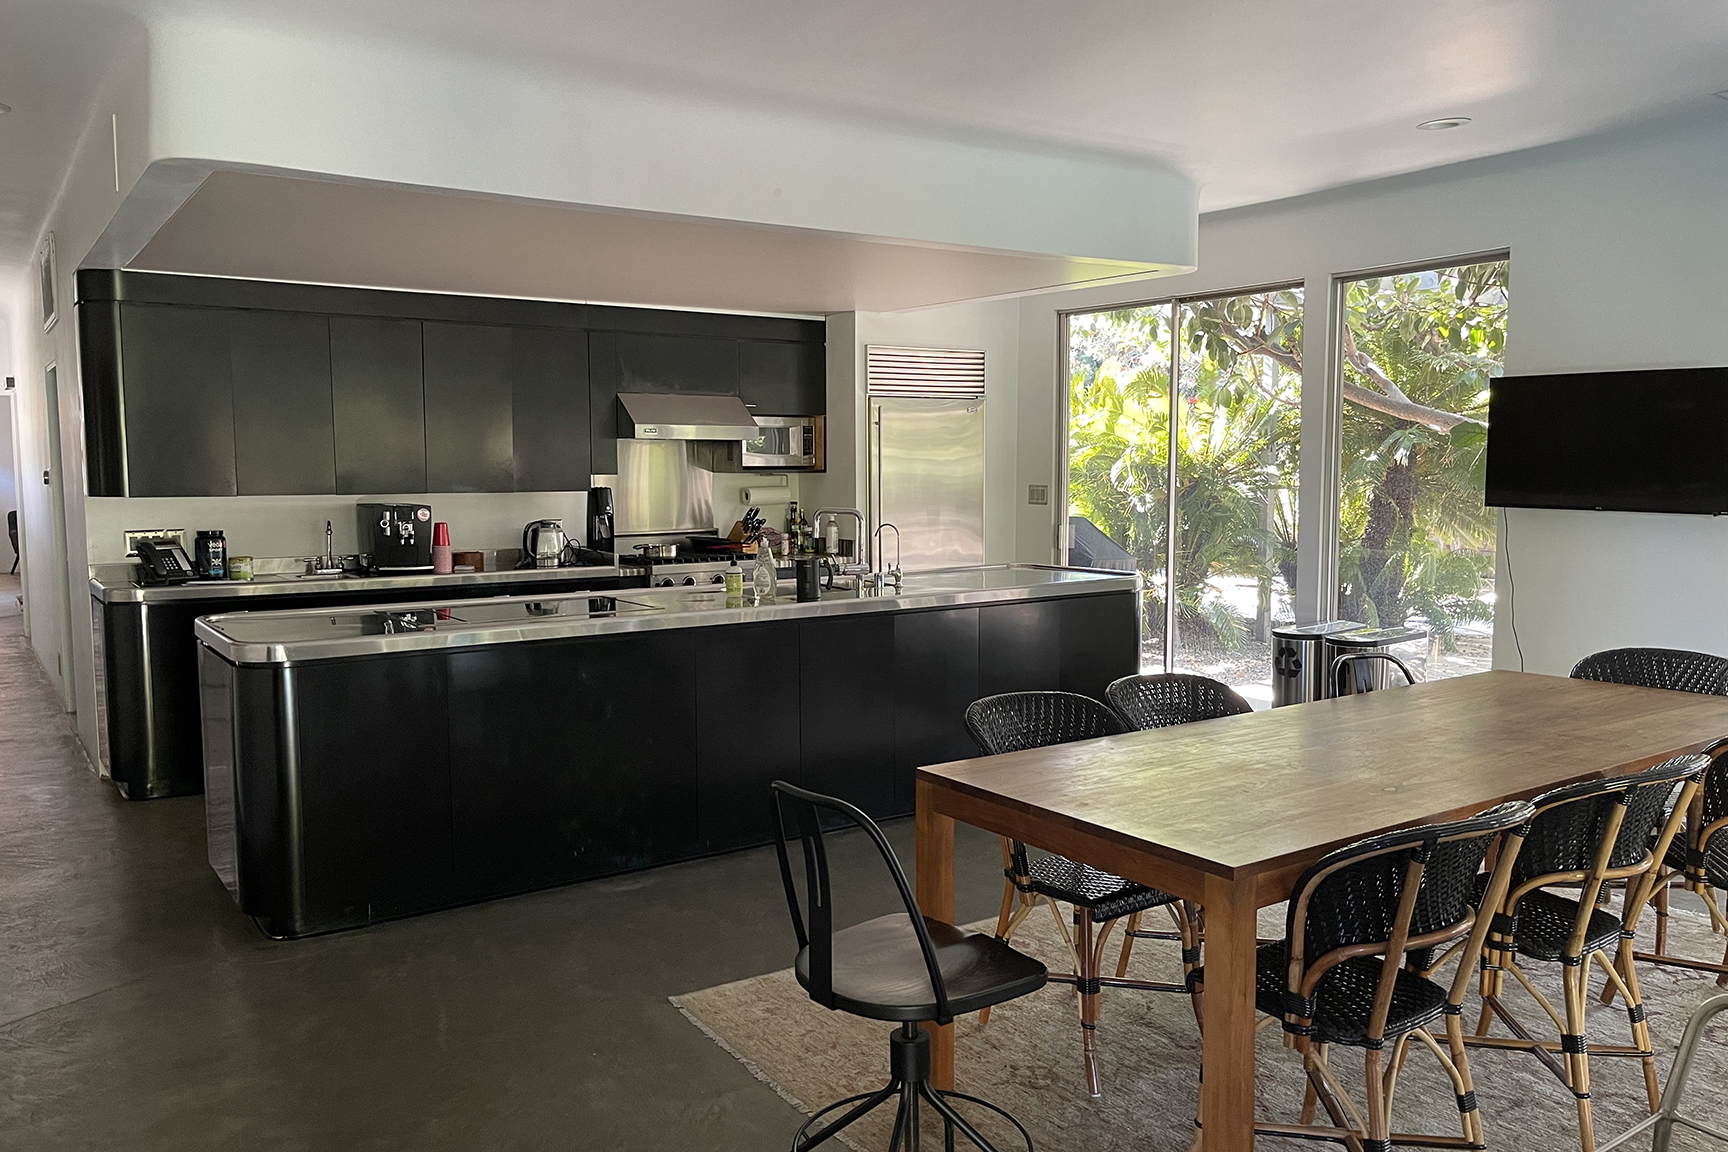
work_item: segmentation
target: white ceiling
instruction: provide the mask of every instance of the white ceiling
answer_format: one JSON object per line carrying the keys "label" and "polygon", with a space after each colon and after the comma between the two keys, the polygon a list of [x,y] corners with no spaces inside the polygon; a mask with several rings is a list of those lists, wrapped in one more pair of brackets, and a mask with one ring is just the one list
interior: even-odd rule
{"label": "white ceiling", "polygon": [[[416,40],[541,67],[577,69],[650,87],[1004,138],[1055,151],[1098,150],[1164,159],[1204,182],[1203,209],[1224,208],[1566,139],[1695,105],[1728,88],[1728,4],[1720,0],[1436,0],[1421,4],[1352,0],[1071,0],[1059,6],[1042,0],[692,0],[360,0],[0,0],[0,100],[15,110],[0,118],[0,263],[25,259],[52,201],[108,63],[156,10],[217,20],[245,17],[390,40]],[[1468,114],[1475,122],[1451,132],[1415,132],[1418,120]]]}
{"label": "white ceiling", "polygon": [[[1165,158],[1206,184],[1202,210],[1224,208],[1566,139],[1674,110],[1728,88],[1728,4],[1720,0],[1433,0],[1419,3],[1372,0],[1066,0],[630,0],[157,0],[176,11],[218,11],[433,42],[450,49],[606,71],[620,79],[1029,138],[1060,148],[1084,147]],[[1448,115],[1471,115],[1473,124],[1451,132],[1416,132],[1416,122]]]}

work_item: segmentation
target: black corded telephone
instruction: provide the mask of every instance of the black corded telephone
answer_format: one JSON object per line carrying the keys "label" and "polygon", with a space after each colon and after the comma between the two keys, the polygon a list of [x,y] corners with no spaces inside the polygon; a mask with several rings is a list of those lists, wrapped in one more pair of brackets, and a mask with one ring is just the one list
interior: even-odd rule
{"label": "black corded telephone", "polygon": [[148,584],[180,584],[192,580],[195,575],[192,565],[182,546],[171,541],[137,540],[136,548],[142,567],[144,582]]}

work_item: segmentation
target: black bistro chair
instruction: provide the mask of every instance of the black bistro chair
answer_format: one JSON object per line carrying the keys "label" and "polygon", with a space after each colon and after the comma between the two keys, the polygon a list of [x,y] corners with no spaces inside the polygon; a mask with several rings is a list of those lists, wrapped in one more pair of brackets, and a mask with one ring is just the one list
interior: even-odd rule
{"label": "black bistro chair", "polygon": [[[1006,880],[996,936],[1006,943],[1033,907],[1047,903],[1071,951],[1074,967],[1071,975],[1053,974],[1049,979],[1075,984],[1079,995],[1084,1067],[1089,1095],[1102,1095],[1095,1037],[1103,986],[1185,993],[1186,984],[1148,982],[1101,975],[1102,959],[1111,929],[1117,921],[1157,907],[1177,904],[1174,896],[1055,854],[1031,861],[1024,843],[1001,839]],[[1117,714],[1095,699],[1072,693],[1041,691],[998,694],[974,702],[966,709],[964,721],[977,746],[989,756],[1128,732]],[[1182,917],[1185,972],[1198,962],[1198,928]],[[1073,934],[1063,921],[1057,901],[1072,904]]]}
{"label": "black bistro chair", "polygon": [[[1654,952],[1634,954],[1637,960],[1718,973],[1718,986],[1728,986],[1728,949],[1720,964],[1677,956],[1666,950],[1671,887],[1677,884],[1699,895],[1709,911],[1713,931],[1728,934],[1728,917],[1715,897],[1713,888],[1728,889],[1728,836],[1717,836],[1728,823],[1728,765],[1718,765],[1728,747],[1727,742],[1705,750],[1712,760],[1682,831],[1675,838],[1660,866],[1661,875],[1653,893],[1656,919]],[[1660,648],[1621,648],[1594,653],[1577,662],[1571,673],[1572,678],[1714,695],[1728,695],[1728,659],[1706,653]],[[1610,1002],[1615,992],[1612,982],[1603,989],[1603,1002]]]}
{"label": "black bistro chair", "polygon": [[9,510],[7,514],[7,528],[9,540],[14,556],[9,574],[16,574],[20,557],[18,531],[18,515],[16,510]]}
{"label": "black bistro chair", "polygon": [[[1135,730],[1146,730],[1252,713],[1252,705],[1224,683],[1203,676],[1179,673],[1160,673],[1121,677],[1106,688],[1106,699],[1114,711]],[[1135,939],[1180,940],[1189,959],[1185,963],[1185,974],[1199,961],[1201,931],[1197,914],[1183,902],[1165,905],[1176,925],[1176,933],[1142,930],[1140,912],[1129,916],[1116,971],[1117,978],[1125,977]]]}
{"label": "black bistro chair", "polygon": [[1232,689],[1218,681],[1203,676],[1179,673],[1126,676],[1112,682],[1106,690],[1106,699],[1115,712],[1134,729],[1146,730],[1252,712],[1252,706]]}
{"label": "black bistro chair", "polygon": [[[801,1152],[819,1145],[879,1105],[899,1099],[891,1147],[910,1151],[919,1148],[919,1100],[929,1103],[944,1122],[945,1146],[952,1150],[955,1130],[984,1152],[996,1150],[948,1101],[962,1099],[998,1113],[1018,1130],[1030,1152],[1033,1143],[1023,1126],[1002,1108],[971,1096],[937,1090],[930,1085],[930,1040],[919,1022],[950,1023],[957,1017],[1034,992],[1047,982],[1046,966],[995,938],[923,916],[902,868],[881,830],[863,811],[841,800],[776,781],[770,787],[778,860],[799,949],[793,971],[814,1002],[832,1010],[901,1024],[890,1040],[890,1080],[883,1089],[843,1099],[815,1113],[796,1133],[791,1149]],[[832,922],[832,895],[824,835],[824,817],[855,823],[873,841],[891,875],[906,910],[836,930]],[[801,902],[788,850],[788,816],[802,851],[806,898]],[[810,1129],[830,1113],[851,1106],[845,1114],[812,1133]]]}
{"label": "black bistro chair", "polygon": [[[1485,1146],[1461,1024],[1462,1004],[1491,922],[1476,910],[1479,877],[1491,902],[1505,892],[1522,837],[1535,810],[1529,802],[1512,802],[1459,821],[1412,828],[1364,840],[1328,854],[1302,874],[1288,907],[1285,939],[1261,945],[1257,954],[1256,1007],[1269,1018],[1281,1020],[1289,1045],[1301,1053],[1308,1084],[1299,1124],[1256,1123],[1256,1132],[1301,1139],[1335,1141],[1377,1152],[1398,1143],[1479,1149]],[[1463,1137],[1392,1134],[1391,1100],[1412,1039],[1433,1052],[1453,1085]],[[1333,1047],[1353,1047],[1364,1051],[1367,1110],[1358,1108],[1329,1063]],[[1450,944],[1463,955],[1449,989],[1421,970],[1432,951]],[[1481,877],[1480,868],[1497,838],[1503,838],[1494,871]],[[1202,1027],[1205,969],[1191,977]],[[1331,1124],[1315,1125],[1316,1104],[1324,1106]],[[1430,1027],[1443,1018],[1446,1032],[1444,1047]]]}
{"label": "black bistro chair", "polygon": [[[1535,815],[1503,898],[1486,900],[1493,917],[1481,974],[1482,1012],[1470,1045],[1528,1052],[1538,1058],[1576,1098],[1583,1152],[1594,1149],[1589,1069],[1590,1055],[1640,1059],[1651,1112],[1661,1105],[1655,1062],[1631,950],[1639,914],[1658,878],[1655,867],[1676,834],[1709,759],[1688,754],[1636,774],[1566,786],[1537,797]],[[1633,1043],[1629,1045],[1587,1045],[1585,1011],[1591,960],[1602,966],[1610,983],[1625,1000]],[[1537,1001],[1560,1030],[1558,1043],[1539,1039],[1511,1013],[1503,995],[1508,972]],[[1564,1004],[1558,1012],[1525,974],[1519,958],[1561,964]],[[1604,883],[1626,881],[1625,921],[1597,903]],[[1512,1032],[1511,1036],[1491,1036],[1488,1029],[1496,1017]],[[1550,890],[1577,887],[1576,897]]]}

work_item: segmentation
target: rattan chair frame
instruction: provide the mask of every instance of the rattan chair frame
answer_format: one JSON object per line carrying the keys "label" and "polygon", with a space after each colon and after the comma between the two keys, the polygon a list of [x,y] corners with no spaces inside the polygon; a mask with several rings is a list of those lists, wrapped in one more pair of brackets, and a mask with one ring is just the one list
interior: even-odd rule
{"label": "rattan chair frame", "polygon": [[[1668,926],[1671,891],[1678,886],[1697,895],[1707,907],[1713,933],[1728,935],[1728,918],[1715,895],[1716,884],[1706,863],[1712,850],[1721,850],[1728,856],[1728,835],[1718,844],[1714,839],[1728,827],[1728,739],[1707,747],[1702,753],[1711,760],[1675,840],[1682,844],[1683,866],[1678,867],[1667,857],[1658,858],[1651,902],[1655,920],[1655,937],[1653,951],[1633,951],[1633,961],[1718,973],[1717,986],[1728,987],[1728,945],[1720,963],[1679,956],[1668,951]],[[1610,981],[1601,994],[1602,1003],[1610,1003],[1617,989]],[[1719,869],[1717,879],[1726,878]]]}
{"label": "rattan chair frame", "polygon": [[[1300,1052],[1308,1082],[1298,1124],[1256,1122],[1256,1133],[1298,1139],[1335,1141],[1362,1152],[1389,1152],[1394,1143],[1469,1150],[1486,1148],[1462,1027],[1462,1006],[1490,927],[1490,919],[1467,905],[1461,918],[1415,934],[1413,924],[1428,868],[1441,844],[1486,840],[1484,855],[1498,848],[1483,902],[1486,907],[1502,897],[1510,883],[1513,865],[1535,809],[1529,802],[1509,802],[1464,820],[1403,830],[1356,843],[1329,854],[1299,878],[1287,912],[1288,971],[1284,1015],[1262,1020],[1282,1023],[1286,1046]],[[1327,880],[1342,871],[1379,858],[1405,858],[1397,906],[1386,938],[1330,947],[1315,957],[1305,955],[1313,900]],[[1363,1045],[1365,1098],[1359,1106],[1331,1065],[1331,1045],[1320,1041],[1313,1025],[1314,996],[1323,976],[1347,960],[1377,956],[1383,958]],[[1461,1136],[1393,1132],[1392,1109],[1397,1083],[1413,1039],[1432,1052],[1452,1083],[1460,1118]],[[1445,1046],[1425,1024],[1388,1036],[1388,1020],[1400,970],[1427,977],[1416,958],[1451,943],[1463,960],[1447,991],[1443,1011],[1446,1033]],[[1203,981],[1195,982],[1196,1012],[1204,1031]],[[1315,1123],[1318,1107],[1323,1107],[1331,1124]]]}
{"label": "rattan chair frame", "polygon": [[[1079,904],[1072,905],[1072,929],[1065,923],[1056,900],[1034,890],[1026,846],[1007,837],[1000,837],[1005,882],[995,936],[1008,943],[1024,921],[1040,904],[1048,906],[1068,949],[1072,966],[1070,973],[1050,972],[1049,982],[1071,984],[1077,991],[1082,1039],[1082,1060],[1089,1096],[1102,1096],[1102,1080],[1097,1043],[1104,987],[1187,994],[1187,976],[1200,961],[1199,911],[1173,898],[1166,903],[1176,931],[1158,937],[1179,939],[1182,949],[1183,983],[1140,980],[1127,977],[1127,940],[1114,977],[1103,975],[1104,956],[1114,929],[1123,917],[1095,920],[1091,909]],[[1107,735],[1121,735],[1130,730],[1118,714],[1101,701],[1074,693],[1037,691],[996,694],[973,702],[965,712],[966,727],[982,753],[992,755]],[[1089,724],[1085,731],[1062,739],[1001,741],[989,728],[986,718],[999,709],[1041,705],[1072,709]],[[1128,914],[1126,927],[1139,931],[1138,912]],[[989,1023],[990,1009],[980,1012],[980,1025]]]}
{"label": "rattan chair frame", "polygon": [[[1480,963],[1481,1013],[1474,1033],[1464,1039],[1468,1046],[1526,1052],[1536,1057],[1574,1097],[1577,1104],[1581,1149],[1594,1152],[1595,1142],[1591,1105],[1589,1061],[1591,1055],[1640,1059],[1651,1112],[1661,1104],[1654,1057],[1631,947],[1639,916],[1658,882],[1656,866],[1682,825],[1709,760],[1697,754],[1679,757],[1640,773],[1568,786],[1536,798],[1537,820],[1569,805],[1614,801],[1600,827],[1588,866],[1522,875],[1493,908],[1492,926]],[[1518,905],[1529,894],[1551,887],[1578,888],[1577,911],[1561,956],[1564,1002],[1558,1011],[1534,984],[1520,962],[1516,933]],[[1586,1005],[1591,962],[1598,964],[1627,1006],[1632,1044],[1590,1047],[1586,1039]],[[1612,863],[1617,848],[1623,849],[1624,823],[1635,792],[1645,787],[1677,787],[1675,803],[1639,860],[1618,866]],[[1615,959],[1600,948],[1585,954],[1584,948],[1604,885],[1623,881],[1628,891]],[[1508,973],[1533,997],[1559,1032],[1558,1040],[1539,1037],[1511,1011],[1504,997]],[[1489,1027],[1498,1019],[1512,1036],[1489,1035]]]}

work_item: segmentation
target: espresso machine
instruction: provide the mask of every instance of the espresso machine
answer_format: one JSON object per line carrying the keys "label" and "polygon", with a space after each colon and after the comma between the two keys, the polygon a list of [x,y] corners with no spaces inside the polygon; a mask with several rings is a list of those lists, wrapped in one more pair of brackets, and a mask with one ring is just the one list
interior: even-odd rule
{"label": "espresso machine", "polygon": [[370,554],[369,569],[381,573],[433,572],[431,506],[415,504],[358,504],[357,508],[358,520],[358,542],[361,550]]}

